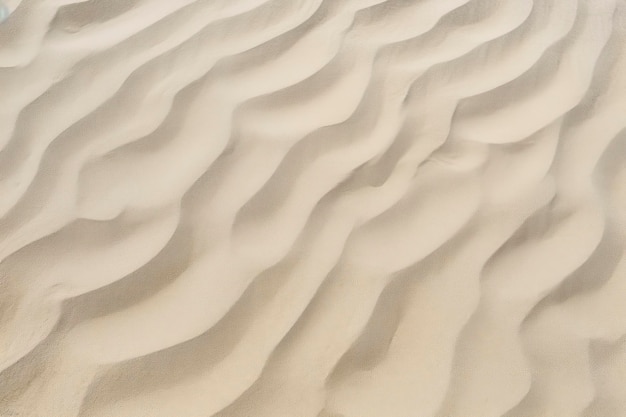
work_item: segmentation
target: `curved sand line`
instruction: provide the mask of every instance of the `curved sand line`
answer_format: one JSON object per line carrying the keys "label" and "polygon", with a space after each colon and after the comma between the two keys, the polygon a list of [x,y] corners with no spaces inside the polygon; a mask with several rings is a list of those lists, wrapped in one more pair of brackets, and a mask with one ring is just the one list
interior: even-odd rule
{"label": "curved sand line", "polygon": [[626,139],[626,2],[622,0],[187,0],[77,1],[5,0],[12,15],[0,24],[0,327],[0,414],[39,417],[399,417],[410,416],[453,417],[621,417],[626,415],[625,366],[626,351]]}

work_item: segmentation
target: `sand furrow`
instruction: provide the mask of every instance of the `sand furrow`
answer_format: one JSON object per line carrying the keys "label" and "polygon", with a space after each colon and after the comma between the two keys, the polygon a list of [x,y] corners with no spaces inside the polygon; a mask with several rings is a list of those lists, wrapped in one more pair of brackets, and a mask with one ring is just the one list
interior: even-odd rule
{"label": "sand furrow", "polygon": [[10,16],[0,24],[0,308],[0,416],[43,417],[538,417],[621,417],[626,411],[624,396],[626,249],[626,79],[625,0],[128,0],[5,0]]}

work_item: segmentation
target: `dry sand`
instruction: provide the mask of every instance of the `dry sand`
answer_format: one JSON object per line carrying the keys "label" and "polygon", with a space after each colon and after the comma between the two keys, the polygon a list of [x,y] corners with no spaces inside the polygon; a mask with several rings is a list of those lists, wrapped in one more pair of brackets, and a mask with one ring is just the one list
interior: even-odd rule
{"label": "dry sand", "polygon": [[626,0],[4,0],[11,14],[0,26],[0,417],[626,417]]}

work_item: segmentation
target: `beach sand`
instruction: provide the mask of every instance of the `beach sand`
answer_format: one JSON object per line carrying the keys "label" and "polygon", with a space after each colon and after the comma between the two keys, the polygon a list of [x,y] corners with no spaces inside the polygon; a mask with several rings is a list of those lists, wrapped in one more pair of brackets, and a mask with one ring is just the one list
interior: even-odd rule
{"label": "beach sand", "polygon": [[626,417],[626,0],[4,0],[9,16],[0,25],[0,417]]}

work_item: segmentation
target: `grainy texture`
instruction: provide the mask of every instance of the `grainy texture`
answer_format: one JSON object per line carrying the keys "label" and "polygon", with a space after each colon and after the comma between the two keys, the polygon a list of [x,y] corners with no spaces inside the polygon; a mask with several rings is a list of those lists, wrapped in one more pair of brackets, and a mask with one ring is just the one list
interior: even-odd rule
{"label": "grainy texture", "polygon": [[11,14],[0,26],[0,417],[625,417],[626,410],[626,0],[4,0]]}

